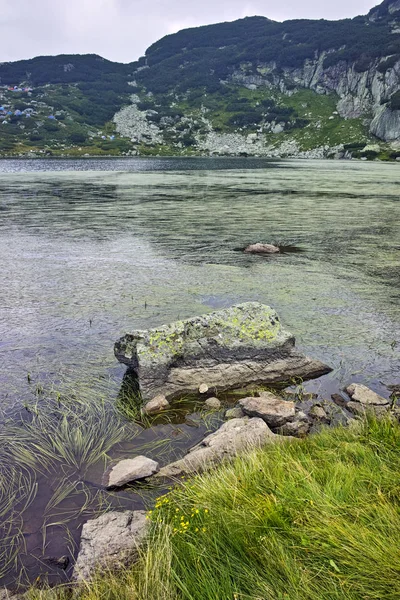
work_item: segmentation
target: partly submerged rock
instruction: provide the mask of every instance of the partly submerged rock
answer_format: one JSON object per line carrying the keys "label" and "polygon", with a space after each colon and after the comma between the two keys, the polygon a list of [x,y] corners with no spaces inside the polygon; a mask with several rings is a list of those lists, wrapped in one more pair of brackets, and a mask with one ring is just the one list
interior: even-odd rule
{"label": "partly submerged rock", "polygon": [[221,401],[217,398],[213,397],[207,399],[204,404],[206,408],[210,409],[211,410],[220,410],[221,408]]}
{"label": "partly submerged rock", "polygon": [[106,488],[115,488],[122,487],[128,483],[144,479],[150,477],[159,471],[159,464],[155,461],[144,456],[138,456],[133,459],[126,459],[120,461],[109,470],[105,474],[103,482]]}
{"label": "partly submerged rock", "polygon": [[148,524],[145,511],[128,511],[124,512],[111,512],[89,521],[83,525],[79,552],[73,572],[73,579],[79,581],[86,581],[91,577],[96,568],[105,568],[109,566],[121,566],[129,559],[130,564],[137,558],[138,548],[143,541],[148,529]]}
{"label": "partly submerged rock", "polygon": [[150,415],[159,413],[169,408],[170,406],[169,402],[163,394],[160,394],[148,402],[146,404],[142,409],[144,414]]}
{"label": "partly submerged rock", "polygon": [[268,254],[275,254],[280,252],[280,248],[271,244],[258,243],[247,246],[244,251],[245,253]]}
{"label": "partly submerged rock", "polygon": [[201,316],[144,331],[137,331],[126,335],[115,344],[115,354],[118,360],[136,370],[141,394],[144,401],[163,393],[168,399],[185,394],[198,394],[200,385],[204,384],[214,390],[247,389],[265,383],[283,382],[298,377],[304,380],[318,377],[331,371],[325,364],[307,357],[295,350],[295,340],[292,334],[283,328],[275,311],[266,305],[254,302],[242,304]]}
{"label": "partly submerged rock", "polygon": [[174,478],[195,473],[201,472],[226,459],[231,459],[241,452],[253,448],[260,447],[265,444],[280,441],[281,437],[274,434],[262,419],[245,417],[241,419],[233,419],[224,423],[219,430],[208,436],[199,444],[192,448],[184,458],[162,468],[156,477]]}
{"label": "partly submerged rock", "polygon": [[295,415],[295,406],[294,402],[283,400],[283,399],[268,392],[263,392],[257,397],[252,397],[244,398],[239,401],[239,405],[245,414],[252,417],[258,417],[264,420],[270,428],[275,428],[282,427],[285,423],[294,419]]}
{"label": "partly submerged rock", "polygon": [[364,405],[371,405],[369,406],[378,405],[388,405],[389,401],[371,390],[367,387],[363,385],[359,384],[352,384],[346,388],[346,391],[352,400],[354,402],[358,402]]}

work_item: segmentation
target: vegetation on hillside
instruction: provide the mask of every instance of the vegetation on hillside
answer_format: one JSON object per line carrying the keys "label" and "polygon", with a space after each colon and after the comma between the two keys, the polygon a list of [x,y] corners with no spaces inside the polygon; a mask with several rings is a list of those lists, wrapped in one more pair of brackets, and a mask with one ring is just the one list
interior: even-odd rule
{"label": "vegetation on hillside", "polygon": [[[371,420],[349,429],[327,430],[301,441],[287,442],[252,452],[212,472],[190,480],[158,500],[156,508],[148,514],[152,522],[151,536],[138,564],[117,572],[100,573],[94,581],[86,584],[74,597],[83,600],[267,600],[358,600],[362,599],[393,600],[400,597],[400,499],[400,426],[392,422]],[[30,590],[30,600],[50,600],[70,597],[68,588],[50,591]]]}

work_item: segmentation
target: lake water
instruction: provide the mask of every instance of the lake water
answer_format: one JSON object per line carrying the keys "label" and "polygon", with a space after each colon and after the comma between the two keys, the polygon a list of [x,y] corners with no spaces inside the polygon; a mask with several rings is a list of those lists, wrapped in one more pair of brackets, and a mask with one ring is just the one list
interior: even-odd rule
{"label": "lake water", "polygon": [[[40,404],[40,394],[67,381],[78,387],[93,379],[104,380],[114,401],[125,371],[113,358],[113,342],[127,330],[150,327],[246,301],[260,301],[274,307],[302,350],[334,367],[332,374],[311,385],[323,395],[354,381],[363,382],[387,396],[386,384],[399,382],[400,362],[400,168],[399,164],[314,161],[269,161],[258,159],[92,159],[82,160],[0,161],[0,404],[6,420],[34,401]],[[241,251],[247,244],[261,241],[296,247],[299,251],[266,257],[246,255]],[[141,444],[168,434],[173,439],[176,424],[162,424],[141,437]],[[191,428],[183,424],[180,430],[192,444],[208,427]],[[27,563],[28,579],[38,573],[37,563]],[[123,501],[130,506],[129,494]]]}

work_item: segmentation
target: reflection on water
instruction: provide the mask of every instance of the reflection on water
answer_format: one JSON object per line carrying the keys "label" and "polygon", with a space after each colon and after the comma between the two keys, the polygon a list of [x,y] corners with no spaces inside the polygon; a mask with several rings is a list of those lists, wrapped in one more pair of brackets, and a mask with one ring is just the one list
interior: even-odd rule
{"label": "reflection on water", "polygon": [[[281,161],[277,163],[254,159],[194,159],[104,160],[78,161],[3,161],[0,166],[0,406],[9,414],[37,401],[38,408],[51,385],[67,378],[79,392],[80,386],[90,387],[91,378],[103,381],[112,401],[116,401],[125,370],[113,358],[113,342],[128,329],[145,328],[245,301],[259,301],[274,306],[286,327],[296,334],[299,347],[334,367],[333,373],[312,386],[325,394],[353,381],[361,381],[386,394],[383,384],[398,382],[400,329],[399,293],[400,259],[399,168],[397,164]],[[185,416],[187,411],[148,430],[135,425],[135,434],[115,445],[109,454],[115,459],[141,451],[154,458],[165,462],[202,438],[216,423]],[[43,515],[58,485],[48,477],[38,483],[41,490],[25,523],[26,573],[31,579],[50,568],[43,561]],[[80,509],[86,493],[97,494],[104,464],[100,463],[84,473],[66,472],[63,476],[88,487],[62,501],[56,510]],[[78,541],[81,513],[62,535],[49,528],[47,555],[68,552],[67,540]],[[247,255],[238,250],[257,240],[287,246],[288,252],[271,256]],[[144,498],[125,492],[109,500],[118,507],[142,507]],[[91,504],[85,513],[85,519],[96,509]]]}

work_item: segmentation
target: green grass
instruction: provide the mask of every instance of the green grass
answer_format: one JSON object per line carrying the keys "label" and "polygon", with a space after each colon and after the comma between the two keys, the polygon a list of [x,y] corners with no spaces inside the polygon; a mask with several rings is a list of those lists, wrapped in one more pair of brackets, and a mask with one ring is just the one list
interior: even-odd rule
{"label": "green grass", "polygon": [[[185,483],[160,500],[150,516],[152,523],[151,539],[138,564],[118,573],[102,573],[77,594],[81,600],[376,600],[394,600],[400,597],[400,426],[391,422],[372,420],[349,429],[326,430],[305,440],[289,442],[252,452],[234,462]],[[66,598],[67,591],[60,588],[51,592],[31,590],[30,599]]]}

